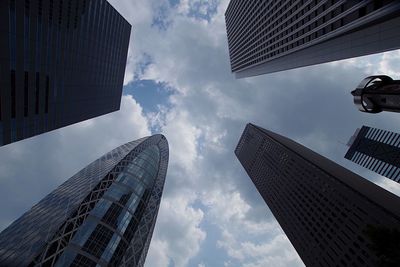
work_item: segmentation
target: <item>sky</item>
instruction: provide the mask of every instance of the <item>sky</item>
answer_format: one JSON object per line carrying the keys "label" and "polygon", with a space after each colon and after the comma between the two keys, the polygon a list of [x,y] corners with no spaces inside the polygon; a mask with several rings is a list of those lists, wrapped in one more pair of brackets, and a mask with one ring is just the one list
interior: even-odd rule
{"label": "sky", "polygon": [[156,226],[146,262],[146,267],[170,267],[241,266],[250,267],[273,266],[305,266],[234,155],[234,150],[246,123],[250,122],[288,137],[331,159],[400,196],[400,185],[359,166],[343,158],[347,149],[345,145],[356,129],[364,125],[400,132],[400,116],[395,113],[366,114],[357,111],[350,93],[362,79],[370,75],[385,74],[400,80],[400,50],[238,80],[231,74],[224,20],[228,0],[110,0],[111,4],[133,25],[120,111],[109,114],[2,147],[0,153],[0,231],[67,179],[94,160],[121,144],[155,133],[163,133],[169,141],[170,159],[166,181]]}

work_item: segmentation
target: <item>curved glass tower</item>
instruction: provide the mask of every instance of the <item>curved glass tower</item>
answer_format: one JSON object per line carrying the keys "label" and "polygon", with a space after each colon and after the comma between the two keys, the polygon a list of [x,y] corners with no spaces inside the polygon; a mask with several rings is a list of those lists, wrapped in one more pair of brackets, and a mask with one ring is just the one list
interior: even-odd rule
{"label": "curved glass tower", "polygon": [[125,144],[111,151],[85,168],[69,179],[14,222],[0,234],[0,263],[7,266],[143,266],[155,224],[165,179],[168,162],[168,143],[163,135],[154,135]]}

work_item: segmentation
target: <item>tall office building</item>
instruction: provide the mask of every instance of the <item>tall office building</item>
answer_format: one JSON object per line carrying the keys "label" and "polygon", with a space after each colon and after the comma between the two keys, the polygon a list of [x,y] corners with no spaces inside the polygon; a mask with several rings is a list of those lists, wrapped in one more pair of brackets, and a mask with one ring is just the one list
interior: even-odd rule
{"label": "tall office building", "polygon": [[392,236],[400,237],[400,198],[320,155],[289,139],[251,124],[247,124],[235,151],[238,158],[306,266],[369,266],[373,267],[399,260],[400,251],[397,240],[391,240]]}
{"label": "tall office building", "polygon": [[119,266],[143,266],[150,242],[155,224],[165,180],[168,162],[168,143],[163,135],[155,135],[134,141],[118,147],[92,163],[62,184],[3,231],[0,235],[0,260],[1,266]]}
{"label": "tall office building", "polygon": [[241,78],[279,71],[326,62],[386,51],[400,48],[400,33],[398,29],[400,24],[400,2],[396,0],[384,0],[380,1],[370,0],[363,1],[347,0],[336,1],[332,0],[303,0],[299,1],[285,0],[277,1],[267,0],[253,1],[231,0],[225,14],[231,67],[237,78]]}
{"label": "tall office building", "polygon": [[131,26],[106,0],[1,0],[0,5],[0,146],[40,134],[114,111],[119,110],[130,35]]}
{"label": "tall office building", "polygon": [[366,78],[358,85],[356,89],[351,92],[354,97],[354,102],[360,111],[370,113],[378,113],[383,111],[396,112],[400,112],[400,80],[394,80],[390,77],[385,75],[377,75],[373,76],[370,76]]}
{"label": "tall office building", "polygon": [[346,159],[350,160],[383,176],[400,183],[400,134],[380,129],[364,126],[360,129],[357,129],[354,135],[350,139],[348,143],[349,148],[345,156]]}

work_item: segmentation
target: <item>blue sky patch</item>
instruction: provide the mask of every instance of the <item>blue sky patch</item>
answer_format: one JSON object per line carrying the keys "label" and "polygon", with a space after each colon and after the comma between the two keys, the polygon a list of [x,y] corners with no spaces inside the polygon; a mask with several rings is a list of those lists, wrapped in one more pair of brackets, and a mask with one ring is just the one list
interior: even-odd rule
{"label": "blue sky patch", "polygon": [[141,74],[145,72],[146,68],[152,63],[153,63],[153,59],[152,58],[149,54],[143,53],[142,56],[143,56],[141,60],[137,65],[137,67],[134,76],[135,80],[139,79],[139,77]]}
{"label": "blue sky patch", "polygon": [[231,259],[223,249],[217,247],[217,242],[221,237],[221,231],[219,227],[214,223],[207,218],[209,208],[201,203],[200,201],[197,201],[192,205],[194,209],[200,209],[204,212],[205,216],[199,225],[201,229],[205,230],[207,234],[205,240],[201,244],[200,250],[198,254],[193,258],[189,262],[187,266],[197,266],[202,263],[206,266],[224,266],[224,262]]}
{"label": "blue sky patch", "polygon": [[153,17],[152,25],[150,26],[158,28],[160,30],[167,30],[171,22],[168,18],[167,14],[166,13],[166,8],[160,8],[160,9],[157,14],[157,16]]}
{"label": "blue sky patch", "polygon": [[[217,13],[218,4],[218,0],[209,0],[211,1],[203,0],[198,1],[194,1],[189,3],[189,11],[187,16],[193,18],[200,20],[206,20],[210,23],[211,17]],[[177,8],[180,3],[180,0],[169,0],[167,4],[160,5],[155,13],[156,15],[153,17],[152,26],[157,28],[160,30],[166,31],[172,23],[172,21],[168,13],[169,9],[173,9]]]}
{"label": "blue sky patch", "polygon": [[133,95],[134,99],[142,106],[144,113],[157,112],[159,111],[158,106],[169,106],[168,98],[174,92],[163,83],[158,83],[153,80],[137,80],[132,82],[125,86],[123,92],[126,96],[128,94]]}
{"label": "blue sky patch", "polygon": [[180,1],[181,0],[170,0],[168,1],[171,7],[175,7],[179,5]]}
{"label": "blue sky patch", "polygon": [[218,2],[215,0],[207,1],[203,0],[201,1],[197,1],[192,4],[191,7],[189,14],[189,17],[193,17],[197,19],[210,21],[213,15],[217,13]]}

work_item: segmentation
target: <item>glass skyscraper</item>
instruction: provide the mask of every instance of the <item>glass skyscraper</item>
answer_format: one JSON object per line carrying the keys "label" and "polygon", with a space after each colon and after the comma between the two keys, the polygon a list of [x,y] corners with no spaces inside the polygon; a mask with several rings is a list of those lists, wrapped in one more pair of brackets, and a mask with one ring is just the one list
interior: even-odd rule
{"label": "glass skyscraper", "polygon": [[349,148],[345,156],[345,158],[354,162],[379,174],[399,183],[400,183],[400,134],[380,129],[364,126],[360,129],[357,129],[355,133],[348,142]]}
{"label": "glass skyscraper", "polygon": [[368,0],[364,1],[344,0],[339,1],[329,0],[281,0],[277,1],[271,0],[248,1],[238,0],[231,0],[225,14],[231,67],[237,78],[241,78],[327,62],[386,51],[400,48],[400,33],[398,29],[400,24],[400,2],[396,0]]}
{"label": "glass skyscraper", "polygon": [[379,113],[383,111],[392,112],[400,112],[400,80],[394,80],[390,77],[385,75],[374,75],[365,78],[361,82],[356,89],[351,92],[354,98],[353,100],[355,104],[361,112],[372,113]]}
{"label": "glass skyscraper", "polygon": [[0,266],[143,266],[154,228],[162,194],[167,169],[169,153],[167,139],[162,135],[154,135],[125,144],[109,152],[80,171],[61,185],[4,230],[0,235]]}
{"label": "glass skyscraper", "polygon": [[131,26],[106,0],[1,0],[0,5],[0,146],[14,142],[111,112],[119,110],[129,42]]}
{"label": "glass skyscraper", "polygon": [[362,267],[391,266],[397,266],[400,259],[400,249],[398,241],[400,234],[400,198],[378,186],[305,147],[287,138],[249,123],[245,129],[235,151],[236,155],[287,236],[306,266],[358,266]]}

